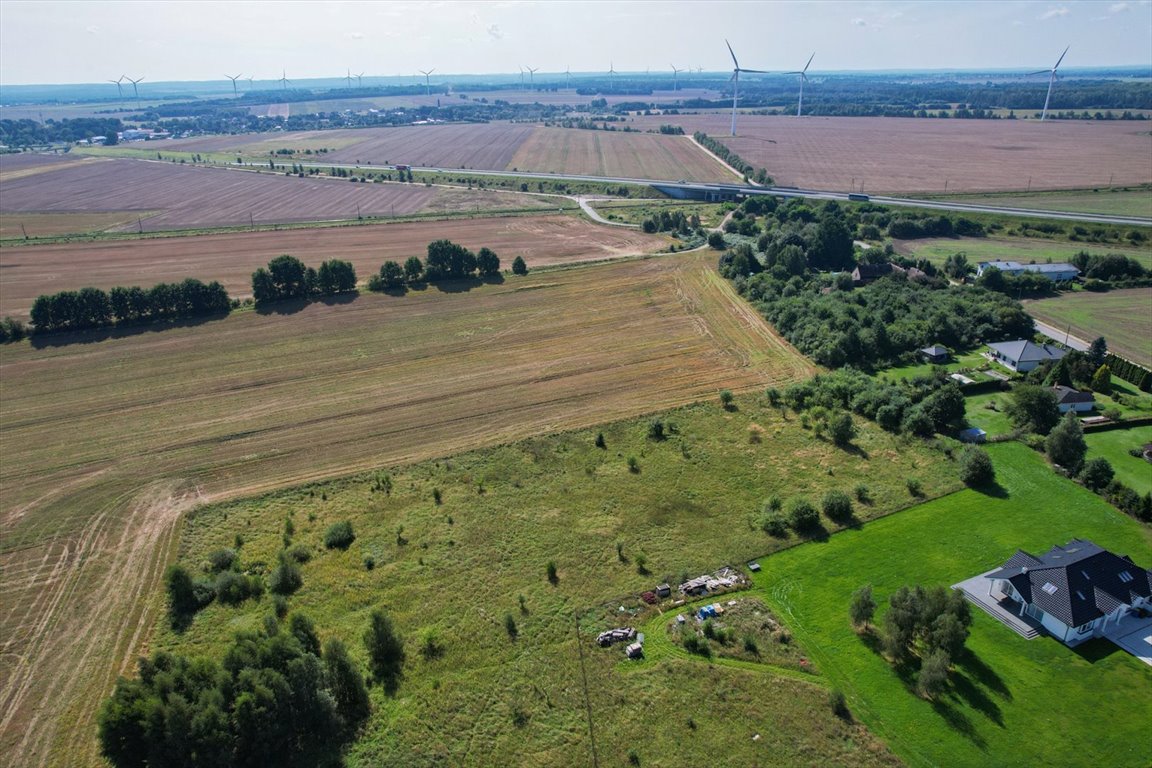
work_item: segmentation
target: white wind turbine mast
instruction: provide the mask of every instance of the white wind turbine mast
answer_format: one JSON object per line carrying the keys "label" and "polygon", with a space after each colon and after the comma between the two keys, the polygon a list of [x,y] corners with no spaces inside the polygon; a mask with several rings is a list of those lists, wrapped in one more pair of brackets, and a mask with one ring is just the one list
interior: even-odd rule
{"label": "white wind turbine mast", "polygon": [[[122,82],[126,79],[126,75],[121,75],[119,79],[115,80],[108,80],[107,82],[117,85],[118,93],[118,97],[122,103],[123,97]],[[121,103],[121,108],[123,106]]]}
{"label": "white wind turbine mast", "polygon": [[286,70],[282,70],[282,77],[277,81],[280,82],[282,86],[282,90],[286,91],[286,86],[291,82],[286,77]]}
{"label": "white wind turbine mast", "polygon": [[609,78],[610,76],[610,81],[614,82],[614,78],[616,74],[613,62],[610,61],[610,68],[608,72]]}
{"label": "white wind turbine mast", "polygon": [[232,81],[234,92],[234,96],[238,96],[237,80],[242,77],[242,73],[235,76],[225,75],[226,78]]}
{"label": "white wind turbine mast", "polygon": [[681,71],[686,71],[683,69],[679,69],[674,65],[670,65],[673,71],[674,75],[674,91],[678,91],[678,73]]}
{"label": "white wind turbine mast", "polygon": [[530,87],[534,87],[534,74],[539,68],[526,67],[526,69],[529,74],[529,83]]}
{"label": "white wind turbine mast", "polygon": [[1069,45],[1059,58],[1054,66],[1050,70],[1046,69],[1028,73],[1029,76],[1047,73],[1050,74],[1048,89],[1041,118],[1041,122],[1045,120],[1048,112],[1049,102],[1053,86],[1057,76],[1057,70],[1070,47]]}
{"label": "white wind turbine mast", "polygon": [[804,85],[807,81],[806,72],[814,58],[814,52],[801,72],[799,71],[788,72],[782,73],[788,75],[799,75],[800,83],[800,92],[798,104],[797,116],[800,117],[802,113],[803,93]]}
{"label": "white wind turbine mast", "polygon": [[570,83],[570,65],[566,65],[566,69],[565,76],[566,74],[566,79],[565,90],[569,89]]}
{"label": "white wind turbine mast", "polygon": [[362,88],[362,78],[364,74],[363,72],[354,76],[357,80],[357,89]]}
{"label": "white wind turbine mast", "polygon": [[351,90],[351,81],[353,76],[351,74],[349,67],[346,71],[346,87]]}
{"label": "white wind turbine mast", "polygon": [[430,74],[434,73],[435,69],[434,68],[427,71],[419,70],[417,71],[425,76],[426,82],[426,96],[430,96]]}
{"label": "white wind turbine mast", "polygon": [[134,80],[130,78],[125,78],[133,84],[134,94],[138,110],[140,107],[140,101],[137,87],[139,83],[144,81],[145,77],[141,77],[140,79]]}
{"label": "white wind turbine mast", "polygon": [[728,48],[734,64],[733,75],[731,79],[733,83],[733,101],[731,123],[731,136],[736,136],[736,125],[738,93],[739,76],[741,72],[750,73],[767,73],[766,71],[747,69],[741,68],[729,43],[726,39],[726,44]]}

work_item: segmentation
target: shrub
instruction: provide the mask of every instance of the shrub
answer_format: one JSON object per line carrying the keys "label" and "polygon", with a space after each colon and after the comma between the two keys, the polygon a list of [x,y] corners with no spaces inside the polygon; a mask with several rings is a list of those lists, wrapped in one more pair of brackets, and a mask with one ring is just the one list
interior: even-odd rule
{"label": "shrub", "polygon": [[829,704],[832,711],[837,717],[847,721],[851,719],[851,714],[848,708],[846,698],[842,691],[838,689],[834,689],[829,692]]}
{"label": "shrub", "polygon": [[350,521],[341,521],[331,525],[326,531],[324,537],[324,544],[326,548],[331,549],[337,548],[345,551],[355,540],[355,536]]}
{"label": "shrub", "polygon": [[634,561],[636,565],[637,573],[640,575],[648,575],[649,573],[647,567],[647,558],[644,552],[637,552],[634,558]]}
{"label": "shrub", "polygon": [[1079,476],[1080,481],[1088,488],[1094,491],[1099,491],[1107,487],[1114,477],[1114,469],[1106,458],[1097,457],[1086,462]]}
{"label": "shrub", "polygon": [[518,638],[518,628],[515,619],[511,613],[506,613],[504,619],[504,625],[506,632],[510,639],[515,640]]}
{"label": "shrub", "polygon": [[806,531],[816,528],[819,523],[819,514],[815,507],[808,501],[802,498],[795,498],[789,502],[788,520],[795,531]]}
{"label": "shrub", "polygon": [[431,629],[427,629],[424,633],[422,638],[420,652],[424,659],[428,661],[434,660],[442,657],[445,653],[445,649],[436,632]]}
{"label": "shrub", "polygon": [[603,432],[598,432],[595,441],[595,447],[602,449],[606,449],[606,443]]}
{"label": "shrub", "polygon": [[288,556],[297,563],[306,563],[311,559],[312,553],[311,548],[304,544],[298,544],[287,550]]}
{"label": "shrub", "polygon": [[707,236],[707,244],[712,248],[716,250],[723,250],[725,247],[725,241],[722,233],[713,231]]}
{"label": "shrub", "polygon": [[862,483],[856,485],[854,492],[857,499],[860,503],[865,504],[870,502],[869,488],[866,484]]}
{"label": "shrub", "polygon": [[363,562],[365,569],[370,571],[374,569],[376,562],[374,556],[370,554],[366,554],[363,559]]}
{"label": "shrub", "polygon": [[302,576],[299,566],[281,551],[278,565],[269,578],[269,588],[273,593],[283,595],[290,595],[299,589],[302,585]]}
{"label": "shrub", "polygon": [[829,490],[824,496],[822,502],[823,513],[830,519],[840,521],[846,520],[852,518],[852,504],[850,499],[845,493],[835,490]]}
{"label": "shrub", "polygon": [[637,475],[640,471],[640,466],[638,460],[635,456],[629,456],[627,460],[627,465],[630,472]]}
{"label": "shrub", "polygon": [[1062,467],[1072,474],[1078,473],[1082,465],[1087,448],[1080,422],[1073,411],[1069,411],[1051,431],[1045,442],[1045,449],[1050,461]]}
{"label": "shrub", "polygon": [[760,528],[766,533],[772,536],[780,538],[786,536],[787,532],[787,522],[784,516],[778,511],[766,510],[762,514],[759,521]]}
{"label": "shrub", "polygon": [[852,624],[857,627],[865,626],[871,622],[874,616],[876,606],[871,585],[866,585],[857,589],[852,595],[849,611]]}
{"label": "shrub", "polygon": [[934,651],[923,660],[917,681],[917,690],[923,697],[931,699],[943,689],[947,682],[949,669],[951,662],[947,653],[943,651]]}
{"label": "shrub", "polygon": [[972,487],[977,487],[987,485],[993,482],[995,477],[994,468],[989,454],[985,450],[968,444],[963,450],[959,458],[960,478],[965,485]]}
{"label": "shrub", "polygon": [[906,482],[906,487],[910,494],[915,497],[920,497],[923,495],[922,484],[917,478],[909,478]]}
{"label": "shrub", "polygon": [[734,399],[733,393],[729,390],[722,390],[719,395],[719,398],[723,408],[727,410],[731,409]]}
{"label": "shrub", "polygon": [[836,445],[842,447],[847,446],[856,435],[857,431],[851,415],[845,411],[832,417],[829,422],[828,427],[830,437]]}
{"label": "shrub", "polygon": [[655,418],[650,421],[647,434],[649,439],[657,441],[663,441],[666,437],[666,427],[663,421],[659,418]]}
{"label": "shrub", "polygon": [[217,577],[215,584],[215,591],[217,598],[223,603],[233,605],[238,604],[251,597],[256,597],[263,593],[263,586],[258,577],[250,577],[231,571],[223,571]]}
{"label": "shrub", "polygon": [[235,550],[228,548],[222,548],[212,551],[208,556],[208,560],[214,572],[218,572],[231,569],[237,558],[237,554]]}
{"label": "shrub", "polygon": [[547,564],[546,569],[548,582],[554,585],[558,584],[558,573],[555,561],[550,560]]}
{"label": "shrub", "polygon": [[512,263],[512,272],[517,275],[522,276],[528,274],[528,268],[525,262],[521,256],[517,256]]}
{"label": "shrub", "polygon": [[703,638],[698,636],[693,632],[687,632],[683,638],[682,644],[686,651],[690,653],[702,656],[706,658],[711,658],[712,654],[711,648],[708,642]]}
{"label": "shrub", "polygon": [[396,631],[389,617],[382,610],[378,609],[371,612],[369,626],[364,635],[364,641],[369,657],[372,674],[377,681],[382,682],[387,690],[394,690],[398,683],[402,673],[402,667],[406,657],[403,639]]}

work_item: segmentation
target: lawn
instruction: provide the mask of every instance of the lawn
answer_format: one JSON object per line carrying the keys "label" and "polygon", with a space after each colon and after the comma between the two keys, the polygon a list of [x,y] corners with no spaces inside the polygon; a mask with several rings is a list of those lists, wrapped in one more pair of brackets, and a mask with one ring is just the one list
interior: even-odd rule
{"label": "lawn", "polygon": [[1085,438],[1089,448],[1087,459],[1101,457],[1107,459],[1112,465],[1116,473],[1116,478],[1141,494],[1152,492],[1152,464],[1141,458],[1132,456],[1127,452],[1133,448],[1138,448],[1152,442],[1152,425],[1122,430],[1114,430],[1088,433]]}
{"label": "lawn", "polygon": [[992,392],[966,397],[966,419],[970,425],[984,429],[989,437],[1006,434],[1012,431],[1013,427],[1006,411],[1011,400],[1008,392]]}
{"label": "lawn", "polygon": [[1078,292],[1026,302],[1025,307],[1029,314],[1059,329],[1069,328],[1072,335],[1088,340],[1104,336],[1113,352],[1145,366],[1152,366],[1152,287],[1110,291],[1106,293]]}
{"label": "lawn", "polygon": [[[670,435],[663,441],[648,438],[651,416],[546,436],[200,509],[186,522],[178,559],[197,570],[209,552],[244,536],[241,559],[248,569],[275,562],[287,518],[295,524],[292,541],[309,547],[313,558],[302,566],[304,587],[288,602],[314,619],[323,637],[338,636],[361,658],[361,637],[370,608],[384,606],[408,642],[409,662],[396,698],[373,691],[377,713],[348,756],[348,765],[583,765],[591,762],[574,614],[578,610],[598,752],[604,764],[623,765],[634,748],[645,765],[702,764],[722,751],[736,765],[891,765],[892,755],[859,725],[836,719],[827,704],[827,689],[796,668],[796,652],[784,650],[764,656],[790,674],[736,660],[712,667],[679,653],[626,666],[620,648],[597,649],[594,634],[629,620],[644,589],[790,546],[796,537],[772,538],[753,525],[764,499],[773,494],[818,499],[829,487],[849,490],[866,477],[872,502],[855,509],[859,521],[893,512],[913,502],[904,480],[916,476],[930,497],[956,488],[955,468],[928,444],[889,435],[864,423],[854,451],[839,450],[768,405],[762,394],[748,394],[727,411],[714,399],[659,414]],[[182,634],[160,626],[152,648],[218,656],[236,629],[258,626],[271,607],[269,596],[237,607],[212,604]],[[318,543],[328,524],[349,519],[358,537],[348,552],[326,551]],[[445,649],[444,657],[426,661],[417,650],[430,631]],[[510,613],[519,630],[510,640],[503,623]],[[391,493],[371,490],[387,471]],[[549,559],[559,568],[555,585],[545,578]],[[628,471],[626,458],[637,457],[639,472]],[[605,449],[594,447],[597,434],[603,433]]]}
{"label": "lawn", "polygon": [[1049,765],[1076,766],[1147,766],[1149,755],[1147,724],[1152,721],[1152,669],[1102,640],[1073,651],[1048,637],[1027,641],[977,610],[967,654],[957,665],[951,689],[934,704],[918,698],[892,668],[854,632],[846,615],[851,591],[870,582],[881,605],[894,590],[904,584],[949,585],[999,565],[1018,548],[1038,552],[1080,536],[1133,558],[1144,566],[1152,562],[1152,530],[1122,515],[1090,492],[1054,475],[1039,455],[1017,443],[990,446],[1001,490],[989,496],[969,489],[833,537],[828,542],[805,545],[761,560],[763,571],[753,578],[778,616],[783,617],[829,681],[845,691],[852,711],[910,765],[988,766]]}
{"label": "lawn", "polygon": [[963,252],[974,267],[979,261],[1008,260],[1024,263],[1035,262],[1067,262],[1082,250],[1092,254],[1118,253],[1135,259],[1147,269],[1152,269],[1152,247],[1147,246],[1138,248],[1088,243],[1058,242],[1040,239],[1015,238],[1011,239],[983,238],[931,238],[920,240],[901,241],[897,245],[898,251],[918,258],[922,258],[941,266],[949,255]]}
{"label": "lawn", "polygon": [[1013,193],[947,196],[939,199],[971,204],[1004,206],[1039,210],[1062,211],[1121,216],[1152,218],[1152,190],[1145,188],[1102,189],[1033,193]]}
{"label": "lawn", "polygon": [[886,369],[881,373],[884,377],[894,381],[903,380],[930,373],[937,368],[944,368],[948,373],[961,372],[966,376],[974,381],[986,381],[990,378],[981,372],[993,366],[981,353],[982,348],[954,356],[951,361],[943,365],[938,365],[922,362]]}

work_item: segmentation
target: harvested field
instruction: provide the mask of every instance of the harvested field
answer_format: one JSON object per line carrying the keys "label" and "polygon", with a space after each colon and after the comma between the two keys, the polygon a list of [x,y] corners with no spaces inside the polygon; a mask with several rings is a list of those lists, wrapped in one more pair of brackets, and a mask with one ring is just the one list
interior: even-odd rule
{"label": "harvested field", "polygon": [[576,216],[500,217],[277,231],[221,233],[201,236],[6,247],[0,250],[5,275],[0,284],[0,313],[27,318],[33,300],[40,294],[91,286],[108,289],[116,285],[146,285],[193,276],[205,281],[219,280],[234,297],[251,294],[250,273],[279,254],[289,253],[314,266],[329,258],[350,260],[364,280],[388,258],[402,263],[409,255],[425,256],[428,242],[445,237],[477,251],[483,245],[495,250],[506,269],[517,255],[522,256],[530,268],[648,253],[664,248],[670,241],[665,236],[594,224]]}
{"label": "harvested field", "polygon": [[785,385],[811,373],[811,365],[777,337],[715,274],[711,254],[696,253],[529,275],[465,292],[417,291],[400,296],[365,295],[347,303],[313,304],[291,314],[242,312],[211,324],[100,340],[98,335],[37,349],[26,343],[5,348],[0,373],[5,385],[4,444],[17,447],[0,468],[0,566],[5,574],[0,605],[0,750],[30,765],[97,765],[93,718],[96,705],[144,645],[159,609],[158,586],[182,510],[198,500],[220,499],[625,417],[714,396],[722,387],[738,391]]}
{"label": "harvested field", "polygon": [[128,229],[135,227],[140,216],[146,218],[157,213],[153,211],[109,211],[90,213],[30,213],[10,214],[0,213],[0,239],[48,237],[63,235],[74,235]]}
{"label": "harvested field", "polygon": [[536,129],[509,161],[507,169],[580,175],[594,175],[667,180],[719,181],[732,182],[735,178],[722,164],[686,137],[642,133],[597,131],[574,129],[541,127]]}
{"label": "harvested field", "polygon": [[1090,340],[1102,336],[1106,338],[1110,351],[1145,366],[1152,366],[1152,288],[1135,288],[1098,293],[1080,292],[1025,302],[1027,312],[1042,321],[1062,330],[1068,328],[1073,336]]}
{"label": "harvested field", "polygon": [[723,114],[636,117],[632,126],[643,129],[674,121],[690,133],[701,130],[722,141],[751,164],[768,169],[778,184],[829,190],[863,189],[875,193],[941,193],[947,180],[949,192],[1005,191],[1055,189],[1117,185],[1152,183],[1152,135],[1144,124],[1118,121],[949,120],[941,119],[788,117],[740,115],[737,138],[728,137],[730,116]]}
{"label": "harvested field", "polygon": [[0,183],[8,183],[17,179],[42,173],[51,172],[81,164],[88,164],[100,161],[96,158],[70,154],[44,153],[21,153],[17,154],[0,154]]}
{"label": "harvested field", "polygon": [[383,164],[403,164],[454,169],[464,167],[477,169],[502,170],[507,166],[521,144],[535,129],[532,125],[502,123],[411,126],[334,132],[337,140],[348,138],[349,134],[361,140],[345,148],[325,154],[320,162]]}

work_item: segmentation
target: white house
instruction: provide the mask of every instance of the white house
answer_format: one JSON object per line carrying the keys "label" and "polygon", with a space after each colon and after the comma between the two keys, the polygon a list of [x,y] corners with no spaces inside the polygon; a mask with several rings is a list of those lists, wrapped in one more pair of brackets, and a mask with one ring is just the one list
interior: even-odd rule
{"label": "white house", "polygon": [[1034,369],[1046,360],[1059,360],[1065,356],[1066,351],[1047,344],[1039,345],[1027,340],[1016,340],[988,344],[993,359],[1011,370],[1023,373]]}
{"label": "white house", "polygon": [[985,575],[989,580],[989,595],[995,597],[997,592],[1020,603],[1019,615],[1027,615],[1040,622],[1049,633],[1069,646],[1073,646],[1093,637],[1098,637],[1132,611],[1152,608],[1152,572],[1136,565],[1129,557],[1114,554],[1087,540],[1074,539],[1063,547],[1057,546],[1038,558],[1020,549],[999,569]]}
{"label": "white house", "polygon": [[1091,391],[1084,392],[1062,385],[1058,385],[1053,387],[1060,413],[1066,413],[1071,410],[1078,413],[1091,411],[1095,406],[1094,397]]}
{"label": "white house", "polygon": [[1027,272],[1037,273],[1057,283],[1071,281],[1079,275],[1079,270],[1073,265],[1066,263],[1023,264],[1013,261],[978,262],[977,277],[981,276],[988,268],[994,268],[1007,275],[1017,275]]}

